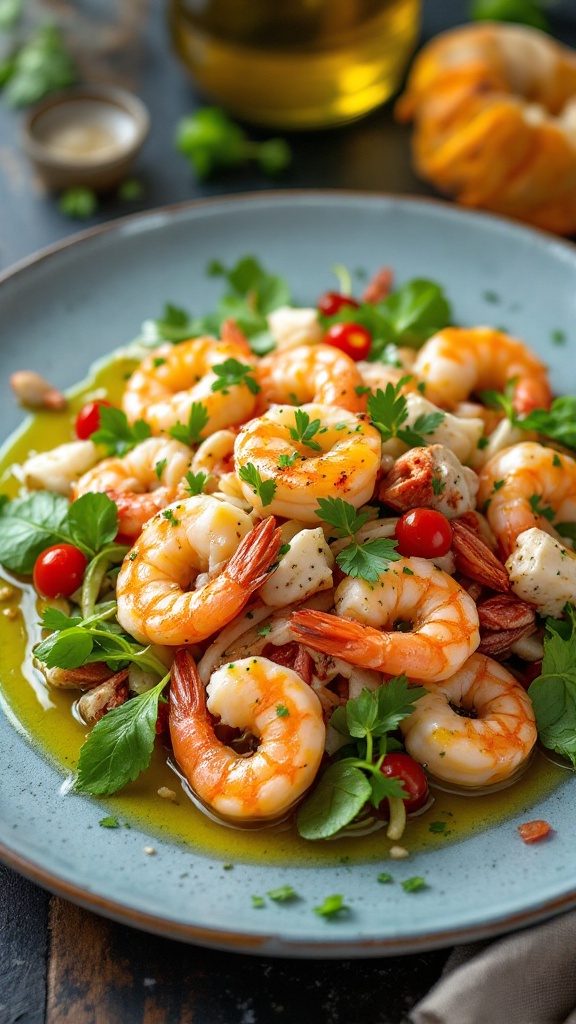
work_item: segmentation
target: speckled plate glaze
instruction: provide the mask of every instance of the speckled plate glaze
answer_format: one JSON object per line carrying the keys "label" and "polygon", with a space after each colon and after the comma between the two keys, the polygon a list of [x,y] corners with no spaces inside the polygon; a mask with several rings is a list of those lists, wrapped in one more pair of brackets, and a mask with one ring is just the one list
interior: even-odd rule
{"label": "speckled plate glaze", "polygon": [[[167,299],[197,312],[208,311],[221,294],[221,282],[205,277],[206,262],[216,257],[230,264],[245,253],[255,253],[266,267],[289,278],[295,302],[310,304],[335,281],[330,269],[337,263],[371,270],[392,264],[398,284],[412,277],[430,277],[443,283],[453,304],[456,323],[503,325],[526,339],[549,363],[555,389],[566,392],[576,389],[576,361],[569,356],[576,341],[576,249],[567,243],[487,215],[473,214],[439,202],[396,197],[332,193],[268,193],[179,206],[118,221],[75,238],[21,264],[0,279],[1,371],[3,434],[16,427],[21,417],[7,386],[8,374],[26,364],[64,388],[83,378],[91,361],[136,335],[144,318],[158,315]],[[362,957],[414,952],[490,936],[538,921],[576,905],[574,781],[572,777],[534,807],[458,844],[413,856],[399,876],[425,875],[428,888],[409,896],[397,885],[379,886],[375,864],[285,869],[253,863],[236,865],[233,872],[165,838],[154,837],[155,857],[141,855],[149,838],[137,828],[110,830],[93,826],[107,811],[105,803],[59,792],[65,773],[25,738],[16,721],[0,717],[0,856],[9,864],[43,886],[79,904],[142,929],[217,948],[266,955],[318,957]],[[521,844],[515,827],[528,816],[546,818],[556,829],[553,840],[531,847]],[[249,894],[266,892],[289,880],[302,898],[253,910]],[[337,920],[324,920],[311,909],[330,893],[343,893],[351,912]],[[558,330],[567,336],[563,346],[550,340]]]}

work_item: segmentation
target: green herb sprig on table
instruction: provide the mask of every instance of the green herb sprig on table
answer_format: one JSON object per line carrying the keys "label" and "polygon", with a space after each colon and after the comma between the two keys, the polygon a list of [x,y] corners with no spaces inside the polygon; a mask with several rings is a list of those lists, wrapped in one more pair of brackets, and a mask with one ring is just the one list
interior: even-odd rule
{"label": "green herb sprig on table", "polygon": [[175,142],[177,150],[186,156],[199,179],[206,179],[220,170],[239,167],[254,160],[264,173],[273,177],[283,172],[290,164],[292,156],[290,147],[284,138],[274,138],[261,142],[251,140],[241,126],[235,122],[219,107],[212,106],[202,108],[180,120],[176,128]]}

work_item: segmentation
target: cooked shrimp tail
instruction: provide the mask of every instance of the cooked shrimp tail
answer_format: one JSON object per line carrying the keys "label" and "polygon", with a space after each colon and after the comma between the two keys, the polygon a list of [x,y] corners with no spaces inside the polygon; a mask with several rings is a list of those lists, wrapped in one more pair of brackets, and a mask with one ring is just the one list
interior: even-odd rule
{"label": "cooked shrimp tail", "polygon": [[226,573],[228,579],[234,581],[238,587],[245,588],[249,597],[266,580],[269,574],[271,567],[277,558],[282,541],[281,529],[276,527],[275,517],[271,516],[256,525],[253,531],[242,540],[237,550],[228,563]]}

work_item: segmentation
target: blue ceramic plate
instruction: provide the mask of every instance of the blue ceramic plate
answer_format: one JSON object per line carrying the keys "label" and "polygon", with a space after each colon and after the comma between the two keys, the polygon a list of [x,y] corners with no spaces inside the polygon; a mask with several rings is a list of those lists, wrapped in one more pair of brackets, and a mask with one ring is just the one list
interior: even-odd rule
{"label": "blue ceramic plate", "polygon": [[[162,835],[151,838],[135,822],[130,830],[97,828],[98,820],[110,812],[104,802],[59,792],[65,775],[8,715],[0,720],[0,853],[5,861],[38,883],[82,905],[137,927],[217,948],[271,955],[361,957],[413,952],[489,936],[546,918],[576,904],[574,853],[576,818],[575,785],[571,773],[546,797],[461,842],[413,855],[407,863],[321,865],[310,860],[294,867],[243,862],[224,872],[221,863]],[[123,220],[79,236],[20,265],[0,280],[2,413],[5,434],[17,426],[20,416],[7,385],[10,371],[31,366],[65,389],[82,378],[93,360],[135,336],[144,318],[159,315],[167,299],[197,312],[209,311],[222,292],[221,282],[205,276],[207,261],[217,257],[229,265],[244,254],[254,253],[267,268],[288,278],[296,302],[309,305],[335,281],[330,269],[339,262],[352,269],[392,265],[398,283],[417,276],[440,280],[452,301],[456,323],[504,326],[523,337],[548,362],[557,391],[576,390],[576,250],[569,244],[504,221],[436,202],[332,192],[266,194],[184,205]],[[528,847],[519,841],[516,825],[537,816],[547,819],[556,830],[551,840]],[[297,890],[300,900],[253,909],[250,895],[265,893],[287,881]],[[343,893],[350,912],[331,921],[316,915],[312,908],[332,893]],[[392,870],[398,882],[409,876],[424,876],[428,887],[408,895],[399,884],[383,885],[376,880],[379,870]],[[143,846],[153,843],[155,856],[143,855]]]}

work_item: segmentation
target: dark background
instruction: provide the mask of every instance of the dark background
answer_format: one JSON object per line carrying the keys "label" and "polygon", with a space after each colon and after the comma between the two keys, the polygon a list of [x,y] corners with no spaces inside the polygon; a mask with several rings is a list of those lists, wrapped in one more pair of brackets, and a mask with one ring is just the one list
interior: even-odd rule
{"label": "dark background", "polygon": [[[385,1024],[402,1024],[409,1010],[439,976],[449,950],[387,959],[338,961],[277,960],[211,951],[148,935],[97,917],[41,890],[6,867],[0,866],[0,1024],[111,1024],[142,1021],[146,1024]],[[18,141],[23,113],[10,110],[0,97],[0,270],[80,230],[128,214],[190,199],[274,188],[326,188],[427,195],[432,192],[415,178],[410,165],[409,130],[394,123],[391,103],[345,129],[288,135],[294,153],[293,165],[280,181],[272,182],[252,167],[226,174],[200,185],[186,161],[174,148],[174,131],[178,120],[204,102],[171,52],[162,0],[99,0],[99,14],[108,7],[113,18],[123,6],[126,16],[119,28],[129,35],[129,45],[110,51],[95,37],[96,56],[90,52],[90,41],[79,37],[94,77],[107,78],[134,90],[146,102],[151,114],[151,133],[133,170],[144,186],[143,199],[133,204],[104,199],[96,216],[80,223],[66,218],[34,178]],[[424,0],[421,42],[440,31],[468,20],[467,0]],[[576,2],[565,0],[548,9],[553,34],[576,47]],[[91,3],[31,2],[36,14],[69,15],[91,9]],[[249,129],[252,137],[268,137],[273,133]]]}

